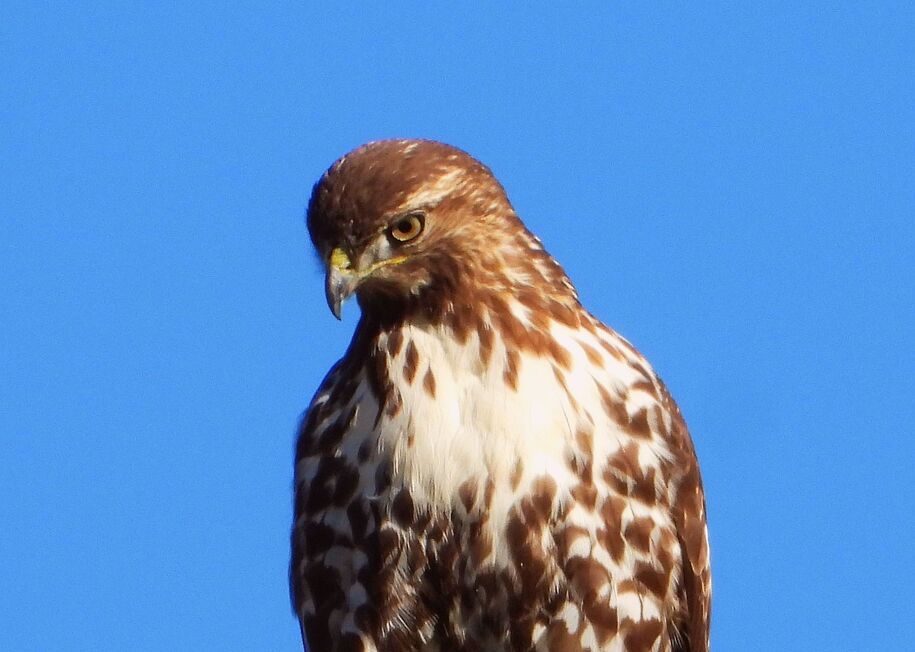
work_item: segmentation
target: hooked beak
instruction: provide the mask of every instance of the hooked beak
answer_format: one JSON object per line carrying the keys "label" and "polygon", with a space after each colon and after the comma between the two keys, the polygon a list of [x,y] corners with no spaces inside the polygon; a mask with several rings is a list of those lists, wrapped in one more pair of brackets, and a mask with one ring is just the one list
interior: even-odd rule
{"label": "hooked beak", "polygon": [[407,260],[407,256],[397,256],[374,261],[360,269],[354,268],[348,254],[342,248],[335,248],[332,252],[328,262],[325,284],[326,298],[331,311],[337,319],[341,319],[342,311],[342,306],[346,299],[352,295],[363,280],[374,274],[382,268],[401,264]]}
{"label": "hooked beak", "polygon": [[327,303],[332,313],[339,321],[342,317],[342,306],[346,299],[352,295],[362,277],[352,268],[349,256],[341,249],[336,247],[331,254],[328,265],[325,282],[325,288]]}

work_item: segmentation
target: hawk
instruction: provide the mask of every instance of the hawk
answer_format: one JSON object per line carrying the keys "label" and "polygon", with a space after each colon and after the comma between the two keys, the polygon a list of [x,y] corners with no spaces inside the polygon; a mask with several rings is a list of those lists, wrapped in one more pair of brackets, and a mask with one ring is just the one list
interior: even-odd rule
{"label": "hawk", "polygon": [[310,236],[326,271],[326,298],[338,319],[343,301],[355,293],[362,315],[345,356],[329,371],[305,414],[296,444],[294,517],[290,574],[292,602],[310,651],[604,650],[697,652],[709,649],[710,573],[704,496],[693,444],[678,407],[643,355],[582,307],[569,277],[518,218],[501,185],[484,165],[458,149],[430,140],[390,140],[366,144],[336,161],[315,185],[306,214]]}

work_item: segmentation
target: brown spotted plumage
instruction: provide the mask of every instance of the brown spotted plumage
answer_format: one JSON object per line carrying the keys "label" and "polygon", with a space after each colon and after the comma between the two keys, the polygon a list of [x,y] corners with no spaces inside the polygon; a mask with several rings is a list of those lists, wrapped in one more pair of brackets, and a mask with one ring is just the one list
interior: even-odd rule
{"label": "brown spotted plumage", "polygon": [[348,351],[324,380],[304,418],[296,449],[295,504],[290,575],[293,603],[310,651],[526,650],[707,651],[711,587],[704,498],[694,447],[678,408],[647,362],[627,341],[586,312],[564,272],[520,222],[500,185],[485,166],[461,151],[439,143],[407,140],[370,143],[336,161],[315,187],[308,209],[309,234],[327,270],[327,299],[335,315],[348,295],[356,294],[363,313]]}

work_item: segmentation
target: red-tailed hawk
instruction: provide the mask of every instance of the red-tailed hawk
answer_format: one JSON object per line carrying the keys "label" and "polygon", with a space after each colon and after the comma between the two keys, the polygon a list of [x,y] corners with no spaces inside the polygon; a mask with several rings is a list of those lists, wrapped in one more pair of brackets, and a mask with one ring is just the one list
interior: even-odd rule
{"label": "red-tailed hawk", "polygon": [[304,638],[311,651],[480,650],[674,650],[695,652],[708,650],[710,575],[703,491],[693,445],[678,408],[649,364],[630,344],[583,308],[567,275],[518,218],[499,183],[485,166],[460,150],[436,142],[399,140],[370,143],[339,159],[316,184],[308,208],[308,230],[326,269],[326,299],[337,317],[346,298],[355,292],[363,314],[348,350],[322,383],[303,420],[296,449],[294,526],[292,532],[291,593]]}

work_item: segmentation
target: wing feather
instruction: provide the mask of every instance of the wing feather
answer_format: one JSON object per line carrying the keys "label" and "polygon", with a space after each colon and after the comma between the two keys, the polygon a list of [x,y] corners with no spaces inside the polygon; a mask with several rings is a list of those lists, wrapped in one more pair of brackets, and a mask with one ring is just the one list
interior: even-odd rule
{"label": "wing feather", "polygon": [[693,444],[681,412],[664,384],[659,380],[662,401],[672,417],[671,445],[676,454],[678,468],[682,474],[673,506],[673,517],[681,549],[683,580],[681,591],[685,603],[686,619],[681,625],[680,638],[673,649],[677,652],[708,652],[709,644],[711,590],[711,578],[705,500],[701,477]]}

